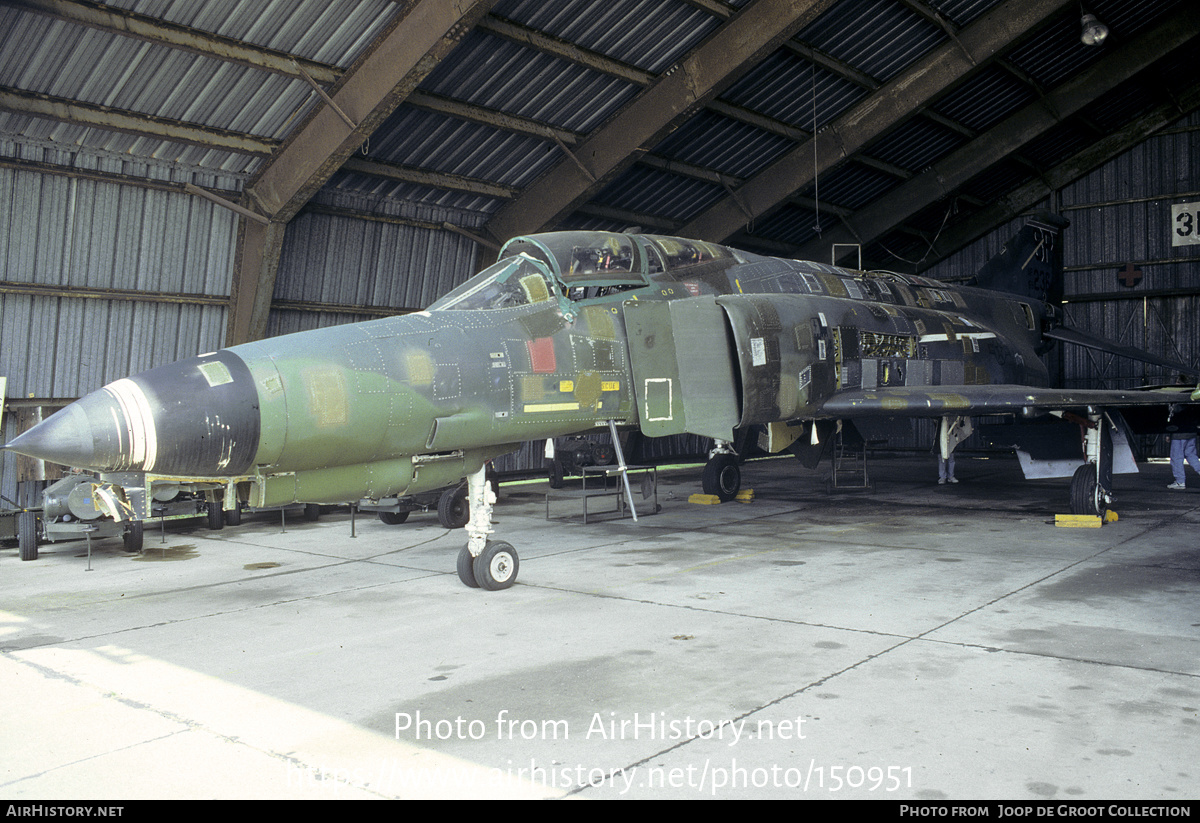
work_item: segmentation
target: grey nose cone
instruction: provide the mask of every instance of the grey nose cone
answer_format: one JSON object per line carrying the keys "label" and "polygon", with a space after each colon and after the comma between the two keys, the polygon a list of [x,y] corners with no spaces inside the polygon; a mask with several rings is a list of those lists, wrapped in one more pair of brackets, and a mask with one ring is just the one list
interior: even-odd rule
{"label": "grey nose cone", "polygon": [[115,401],[101,392],[96,392],[61,410],[8,443],[4,448],[28,456],[73,467],[101,470],[113,470],[122,462],[119,445],[113,442],[118,419],[122,419]]}

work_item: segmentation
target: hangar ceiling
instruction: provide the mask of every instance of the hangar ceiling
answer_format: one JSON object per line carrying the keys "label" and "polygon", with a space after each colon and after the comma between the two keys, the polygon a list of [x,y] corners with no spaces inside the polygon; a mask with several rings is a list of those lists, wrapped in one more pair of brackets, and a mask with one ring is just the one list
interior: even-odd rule
{"label": "hangar ceiling", "polygon": [[[1200,87],[1187,59],[1200,33],[1200,6],[1189,0],[621,0],[405,0],[123,0],[109,4],[70,0],[0,0],[0,142],[42,142],[176,162],[237,177],[243,184],[233,191],[92,172],[128,184],[175,188],[220,202],[242,214],[229,316],[228,344],[263,335],[286,225],[324,188],[369,193],[373,198],[435,204],[482,214],[482,228],[445,225],[491,248],[517,234],[560,228],[626,229],[684,235],[774,254],[829,260],[832,244],[858,244],[866,267],[920,272],[1200,106]],[[0,162],[51,174],[84,172],[26,158],[0,157]],[[1100,45],[1082,42],[1085,12],[1109,29]]]}

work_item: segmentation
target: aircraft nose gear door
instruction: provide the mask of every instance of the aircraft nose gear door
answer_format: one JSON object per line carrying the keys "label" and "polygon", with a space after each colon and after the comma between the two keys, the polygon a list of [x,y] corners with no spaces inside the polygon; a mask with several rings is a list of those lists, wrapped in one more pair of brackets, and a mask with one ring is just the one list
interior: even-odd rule
{"label": "aircraft nose gear door", "polygon": [[[720,477],[721,499],[732,499],[740,485],[740,469],[729,445],[741,416],[738,373],[725,314],[713,297],[706,296],[669,301],[628,301],[624,309],[641,431],[651,437],[688,433],[715,438],[717,447],[704,474],[706,491],[713,477]],[[713,460],[721,464],[713,470]]]}

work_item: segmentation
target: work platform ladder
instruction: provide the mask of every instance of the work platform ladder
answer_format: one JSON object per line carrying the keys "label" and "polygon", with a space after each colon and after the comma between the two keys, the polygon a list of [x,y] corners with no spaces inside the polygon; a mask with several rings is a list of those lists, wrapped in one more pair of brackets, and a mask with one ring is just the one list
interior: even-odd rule
{"label": "work platform ladder", "polygon": [[829,485],[830,490],[873,490],[873,484],[870,479],[867,464],[867,454],[868,442],[856,436],[847,439],[840,430],[835,436],[832,469]]}
{"label": "work platform ladder", "polygon": [[[615,421],[607,420],[617,462],[617,466],[585,466],[581,468],[582,480],[582,492],[578,495],[583,501],[583,523],[589,523],[588,499],[597,497],[616,497],[616,505],[614,513],[624,518],[626,511],[635,523],[639,520],[629,476],[633,472],[640,474],[643,500],[650,500],[651,514],[657,513],[659,508],[657,500],[657,471],[655,466],[632,465],[626,464]],[[546,495],[546,518],[551,519],[550,511],[551,493]],[[594,484],[590,489],[588,483],[589,477],[600,482],[599,489]],[[610,479],[619,482],[616,486],[609,486]]]}

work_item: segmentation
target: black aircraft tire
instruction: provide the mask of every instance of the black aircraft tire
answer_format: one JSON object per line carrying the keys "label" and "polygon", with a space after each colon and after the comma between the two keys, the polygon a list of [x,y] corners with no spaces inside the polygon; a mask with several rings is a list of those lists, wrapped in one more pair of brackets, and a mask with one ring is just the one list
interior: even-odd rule
{"label": "black aircraft tire", "polygon": [[551,489],[560,489],[564,487],[564,474],[562,464],[556,457],[548,461],[548,473],[549,485]]}
{"label": "black aircraft tire", "polygon": [[387,525],[399,525],[404,523],[409,518],[410,511],[392,512],[379,511],[377,516],[381,522]]}
{"label": "black aircraft tire", "polygon": [[470,511],[467,499],[467,487],[465,483],[446,490],[440,496],[438,506],[438,516],[439,522],[445,529],[455,529],[465,527],[470,518]]}
{"label": "black aircraft tire", "polygon": [[133,553],[142,551],[144,539],[144,528],[143,521],[132,521],[126,528],[122,536],[125,551]]}
{"label": "black aircraft tire", "polygon": [[32,511],[23,511],[18,514],[18,534],[19,556],[22,561],[34,560],[38,559],[37,536],[37,513]]}
{"label": "black aircraft tire", "polygon": [[464,546],[460,552],[457,559],[457,570],[460,580],[467,586],[471,588],[479,588],[479,584],[475,577],[473,564],[474,560],[468,548]]}
{"label": "black aircraft tire", "polygon": [[225,525],[233,527],[240,525],[242,520],[242,512],[239,504],[232,509],[224,511],[224,515]]}
{"label": "black aircraft tire", "polygon": [[740,488],[740,469],[736,456],[729,454],[718,454],[709,460],[703,471],[702,478],[703,493],[717,496],[723,503],[735,498]]}
{"label": "black aircraft tire", "polygon": [[305,503],[303,511],[303,516],[306,521],[313,522],[318,520],[321,514],[320,505],[315,503]]}
{"label": "black aircraft tire", "polygon": [[474,577],[479,587],[486,590],[495,591],[509,588],[515,583],[519,570],[519,558],[515,549],[508,542],[488,542],[483,552],[473,562]]}
{"label": "black aircraft tire", "polygon": [[1095,464],[1084,464],[1076,469],[1070,485],[1070,499],[1071,513],[1079,515],[1101,515],[1103,511],[1097,481],[1097,470]]}
{"label": "black aircraft tire", "polygon": [[222,502],[217,500],[207,502],[207,525],[210,530],[221,530],[224,526],[225,522]]}

